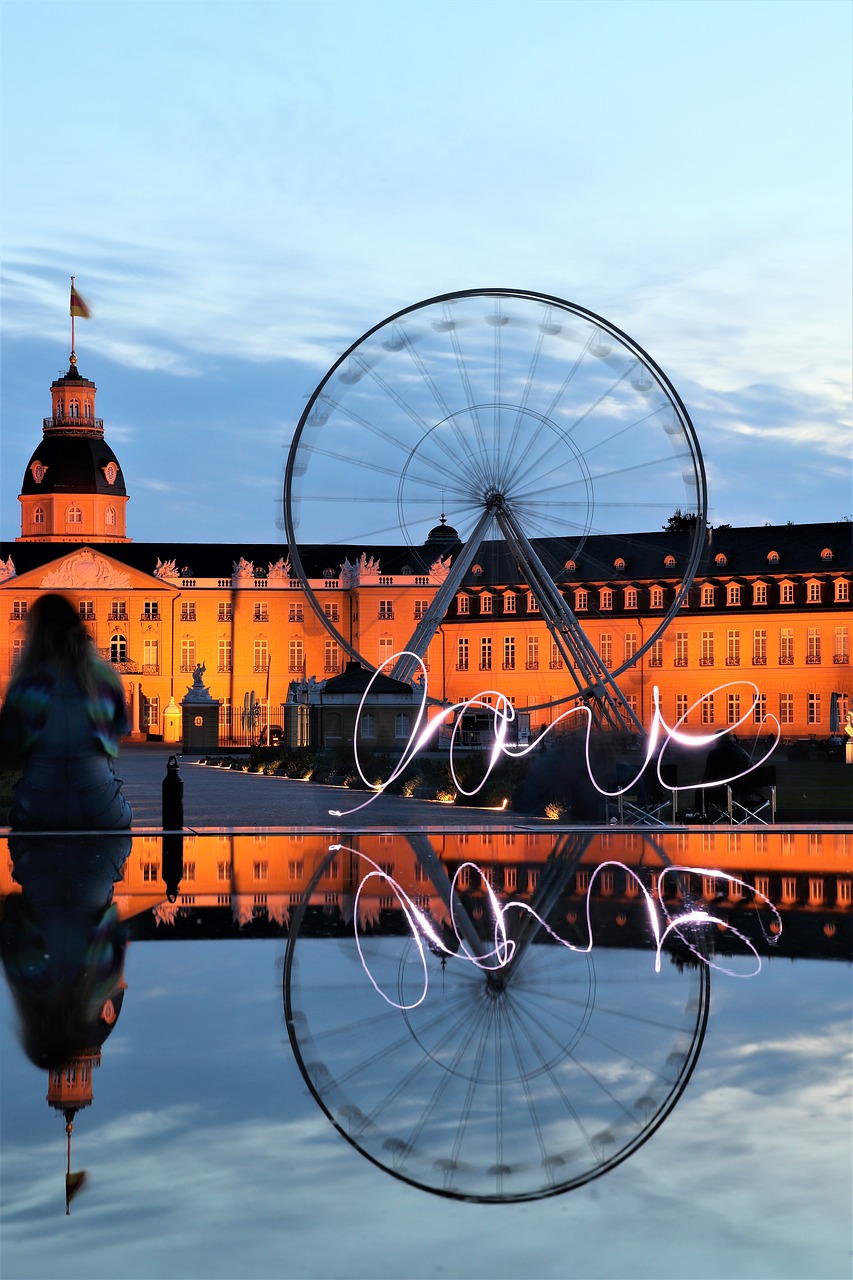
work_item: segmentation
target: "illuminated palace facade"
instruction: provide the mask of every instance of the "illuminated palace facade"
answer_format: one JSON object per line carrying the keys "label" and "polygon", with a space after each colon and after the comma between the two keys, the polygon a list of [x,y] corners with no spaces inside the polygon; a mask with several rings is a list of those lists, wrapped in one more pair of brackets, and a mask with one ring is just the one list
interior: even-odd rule
{"label": "illuminated palace facade", "polygon": [[[40,593],[60,590],[76,603],[99,651],[122,674],[135,735],[164,736],[170,707],[181,702],[200,663],[205,685],[220,704],[220,739],[225,742],[245,729],[245,707],[255,707],[253,729],[281,725],[293,744],[320,745],[325,732],[322,719],[299,722],[295,704],[312,698],[345,669],[349,656],[318,618],[281,545],[136,543],[126,535],[124,475],[95,414],[95,384],[79,375],[74,357],[67,373],[51,385],[51,413],[25,472],[21,489],[21,536],[0,548],[0,697],[5,690],[23,643],[27,612]],[[650,724],[654,687],[659,687],[663,716],[671,723],[688,713],[687,729],[723,728],[748,715],[744,733],[766,712],[779,718],[783,738],[826,737],[843,725],[850,702],[850,591],[853,566],[853,525],[840,522],[711,530],[689,595],[660,638],[618,677],[619,687],[644,726]],[[510,697],[534,734],[567,707],[540,707],[571,694],[575,688],[521,573],[503,545],[485,542],[430,645],[427,657],[429,694],[451,703],[496,689]],[[455,532],[441,521],[420,549],[396,546],[320,546],[301,549],[302,563],[324,614],[366,662],[378,665],[405,646],[445,576],[458,545]],[[590,537],[557,576],[558,585],[608,669],[616,671],[643,646],[673,602],[688,554],[689,533],[658,532]],[[753,713],[750,682],[761,696]],[[409,716],[395,720],[406,734]]]}

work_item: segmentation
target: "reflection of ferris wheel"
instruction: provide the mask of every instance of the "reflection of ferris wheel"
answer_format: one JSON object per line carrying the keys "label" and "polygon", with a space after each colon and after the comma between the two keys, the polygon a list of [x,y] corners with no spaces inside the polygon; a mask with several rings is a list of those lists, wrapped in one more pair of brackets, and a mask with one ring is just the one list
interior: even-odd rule
{"label": "reflection of ferris wheel", "polygon": [[[502,540],[532,594],[577,689],[573,696],[593,702],[609,723],[635,723],[614,681],[565,598],[566,573],[590,535],[621,534],[626,547],[641,529],[658,528],[678,508],[697,514],[677,589],[632,662],[658,638],[686,596],[701,553],[707,506],[704,470],[698,443],[686,409],[665,374],[635,342],[604,319],[574,304],[531,292],[494,289],[445,294],[396,313],[367,332],[337,360],[311,396],[294,435],[285,471],[285,523],[292,564],[317,612],[344,650],[359,659],[358,651],[330,624],[310,587],[299,550],[300,543],[356,545],[407,544],[417,554],[440,513],[458,534],[449,571],[406,647],[421,657],[484,544]],[[414,659],[401,659],[392,675],[409,680],[418,669]]]}
{"label": "reflection of ferris wheel", "polygon": [[339,1132],[360,1153],[388,1173],[419,1188],[453,1198],[484,1202],[532,1200],[568,1191],[606,1173],[638,1150],[665,1120],[681,1097],[698,1059],[707,1025],[710,986],[708,967],[666,965],[655,974],[651,950],[597,949],[587,956],[540,940],[519,947],[516,960],[504,971],[488,973],[465,961],[428,955],[428,991],[422,1004],[423,968],[412,940],[396,936],[362,938],[364,961],[377,985],[405,1010],[382,999],[363,970],[354,940],[305,937],[305,905],[293,920],[285,967],[285,1010],[289,1036],[299,1068],[315,1100]]}

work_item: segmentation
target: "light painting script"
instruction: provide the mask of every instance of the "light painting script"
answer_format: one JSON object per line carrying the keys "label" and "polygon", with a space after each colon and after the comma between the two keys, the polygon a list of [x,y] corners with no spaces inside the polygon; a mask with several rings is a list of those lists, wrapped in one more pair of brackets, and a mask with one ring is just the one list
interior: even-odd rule
{"label": "light painting script", "polygon": [[[436,739],[449,716],[454,716],[449,745],[449,767],[458,792],[467,796],[477,795],[502,757],[519,760],[537,748],[558,725],[574,716],[586,716],[585,759],[589,779],[599,794],[611,800],[624,795],[636,785],[654,758],[658,781],[669,791],[702,790],[729,785],[763,765],[774,752],[781,736],[779,721],[772,713],[755,719],[756,734],[767,725],[772,726],[772,743],[759,758],[730,776],[683,786],[666,784],[660,772],[667,748],[671,742],[689,749],[704,749],[743,727],[761,704],[759,687],[750,681],[740,680],[723,683],[695,700],[673,726],[667,724],[661,711],[659,687],[652,688],[652,722],[647,738],[645,757],[635,777],[625,785],[609,790],[601,786],[594,775],[590,757],[590,744],[593,722],[591,710],[583,704],[572,707],[543,729],[536,741],[526,746],[508,744],[509,727],[516,718],[516,710],[509,698],[499,691],[486,689],[466,700],[445,707],[430,721],[424,723],[428,698],[426,667],[420,657],[409,651],[402,651],[385,660],[375,671],[362,696],[355,719],[353,742],[355,766],[364,785],[375,794],[350,810],[329,809],[330,816],[340,817],[355,813],[368,806],[396,780],[416,756]],[[411,734],[399,761],[387,779],[380,783],[371,783],[362,770],[358,752],[359,725],[362,713],[374,682],[386,667],[392,667],[400,657],[412,657],[418,662],[423,676],[421,701]],[[461,784],[454,765],[454,751],[464,715],[473,709],[493,715],[494,738],[483,778],[477,786],[468,790]],[[686,733],[681,730],[688,718],[706,699],[734,687],[747,687],[754,695],[743,715],[734,723],[707,735]]]}

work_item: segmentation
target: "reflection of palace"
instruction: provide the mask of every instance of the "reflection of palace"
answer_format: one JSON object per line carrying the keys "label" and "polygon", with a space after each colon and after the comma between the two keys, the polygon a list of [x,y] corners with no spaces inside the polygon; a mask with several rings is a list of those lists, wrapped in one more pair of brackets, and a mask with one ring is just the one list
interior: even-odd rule
{"label": "reflection of palace", "polygon": [[[783,916],[808,918],[808,931],[824,949],[844,951],[853,901],[853,836],[846,831],[771,830],[735,832],[712,830],[654,833],[614,832],[568,837],[545,832],[443,832],[417,836],[374,833],[338,837],[371,858],[410,893],[417,904],[442,919],[445,907],[419,856],[426,848],[450,874],[467,859],[481,867],[499,895],[529,902],[552,855],[569,839],[583,841],[577,864],[565,886],[565,895],[580,901],[586,896],[592,868],[604,861],[622,862],[636,870],[653,891],[661,870],[670,863],[698,867],[689,889],[697,901],[747,912],[757,906],[751,888],[776,904]],[[329,835],[264,833],[183,836],[177,901],[166,903],[166,881],[173,882],[173,872],[164,866],[161,836],[136,836],[114,899],[121,918],[134,917],[133,936],[167,937],[186,926],[194,936],[237,936],[242,930],[267,934],[285,928],[307,885],[328,854]],[[312,904],[334,916],[353,893],[365,869],[343,849],[332,860],[312,896]],[[596,878],[591,888],[594,900],[614,906],[614,946],[621,927],[618,908],[638,903],[636,882],[615,867]],[[366,895],[375,914],[400,910],[391,886],[376,880]],[[713,867],[745,881],[744,891],[701,871]],[[1,869],[0,896],[16,892],[8,859]]]}
{"label": "reflection of palace", "polygon": [[[318,686],[343,672],[344,655],[316,617],[290,568],[285,547],[131,542],[125,527],[125,478],[95,413],[95,384],[80,375],[74,357],[67,373],[51,384],[52,405],[23,480],[21,537],[0,550],[0,586],[6,602],[0,634],[0,694],[14,667],[29,606],[44,589],[62,589],[78,605],[99,649],[121,672],[137,733],[164,734],[166,707],[183,697],[197,663],[204,662],[209,691],[220,704],[221,736],[280,724],[293,744],[340,741],[340,708],[309,716],[307,703],[319,704]],[[711,689],[730,681],[753,681],[762,693],[755,721],[766,711],[780,718],[783,737],[836,734],[850,704],[849,629],[851,551],[849,523],[712,530],[688,601],[664,634],[618,681],[643,724],[650,723],[652,686],[661,687],[664,715],[671,723]],[[519,710],[568,695],[574,688],[522,575],[503,547],[486,543],[428,651],[430,693],[453,702],[494,687],[509,695]],[[404,646],[444,577],[458,545],[454,531],[441,522],[422,548],[326,546],[303,551],[306,572],[331,621],[354,647],[376,665]],[[615,670],[643,645],[679,587],[689,535],[659,531],[625,538],[593,535],[564,569],[558,585],[607,666]],[[732,724],[748,711],[752,693],[742,684],[716,693],[691,714],[688,728]],[[397,706],[391,716],[367,715],[361,730],[366,739],[408,735],[409,713]],[[533,731],[558,712],[532,711]],[[328,701],[345,693],[327,685]]]}

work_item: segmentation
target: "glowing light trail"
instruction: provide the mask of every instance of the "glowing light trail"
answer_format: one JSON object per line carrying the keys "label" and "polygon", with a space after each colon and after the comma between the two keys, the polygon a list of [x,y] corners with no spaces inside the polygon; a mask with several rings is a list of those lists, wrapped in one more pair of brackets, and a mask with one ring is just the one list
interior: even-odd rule
{"label": "glowing light trail", "polygon": [[[629,782],[612,790],[602,787],[595,778],[590,757],[590,741],[593,724],[592,711],[585,705],[574,706],[557,717],[543,729],[536,741],[525,747],[507,746],[508,727],[516,718],[515,708],[508,697],[497,690],[486,689],[472,697],[445,707],[423,727],[428,697],[428,677],[424,662],[415,652],[405,650],[388,657],[374,672],[361,698],[355,719],[353,741],[355,766],[362,781],[374,794],[360,804],[346,811],[330,809],[329,814],[336,817],[348,816],[368,806],[394,782],[411,762],[437,735],[450,714],[454,717],[449,746],[449,764],[456,791],[470,797],[480,792],[502,756],[519,760],[537,748],[557,725],[575,715],[586,715],[585,760],[589,779],[600,795],[612,799],[624,795],[636,785],[657,753],[656,771],[659,784],[669,791],[705,790],[729,785],[763,765],[773,753],[781,737],[779,721],[772,714],[755,721],[756,735],[767,724],[775,725],[772,743],[758,759],[729,776],[699,783],[672,785],[665,783],[660,770],[670,742],[691,749],[705,748],[734,733],[749,720],[761,702],[759,687],[747,680],[730,681],[717,686],[694,701],[672,727],[666,723],[661,710],[659,688],[655,684],[652,691],[653,715],[647,738],[645,757],[635,777]],[[358,753],[359,725],[363,709],[375,681],[386,667],[392,667],[401,658],[411,659],[422,671],[421,701],[412,731],[396,766],[386,780],[380,784],[371,783],[363,772]],[[469,791],[461,783],[454,767],[454,749],[464,715],[473,708],[493,715],[494,738],[483,780]],[[689,717],[706,699],[732,688],[745,686],[753,691],[753,696],[743,715],[735,722],[709,734],[686,734],[681,729]]]}
{"label": "glowing light trail", "polygon": [[[759,952],[747,936],[727,921],[702,907],[692,908],[679,915],[672,915],[664,903],[661,887],[667,875],[685,874],[714,877],[742,890],[748,889],[774,915],[768,931],[761,925],[766,943],[775,946],[782,932],[781,913],[770,899],[742,879],[719,870],[674,864],[662,869],[653,894],[634,870],[616,859],[600,863],[591,874],[585,897],[587,943],[578,946],[561,937],[529,904],[513,899],[501,905],[484,871],[475,862],[464,862],[456,869],[450,889],[450,922],[458,947],[447,947],[429,917],[390,874],[367,855],[342,843],[329,846],[330,853],[344,851],[358,858],[372,868],[360,879],[354,901],[354,935],[361,963],[374,989],[388,1004],[403,1011],[417,1008],[426,999],[429,983],[425,944],[442,957],[442,966],[448,961],[467,963],[488,974],[507,969],[518,949],[507,928],[507,916],[513,911],[530,915],[555,943],[580,955],[592,953],[594,940],[591,912],[591,894],[596,879],[606,868],[618,868],[636,882],[645,900],[646,913],[655,941],[654,972],[660,973],[662,950],[671,932],[703,963],[726,976],[751,979],[760,973],[762,966]],[[375,879],[384,883],[398,899],[417,948],[423,974],[421,994],[408,1004],[393,999],[376,981],[362,949],[358,925],[360,900],[368,884]],[[459,877],[467,869],[473,870],[482,882],[493,921],[493,946],[475,956],[458,930],[455,907]],[[684,930],[715,925],[731,932],[752,954],[756,968],[745,974],[711,959],[693,943]]]}

